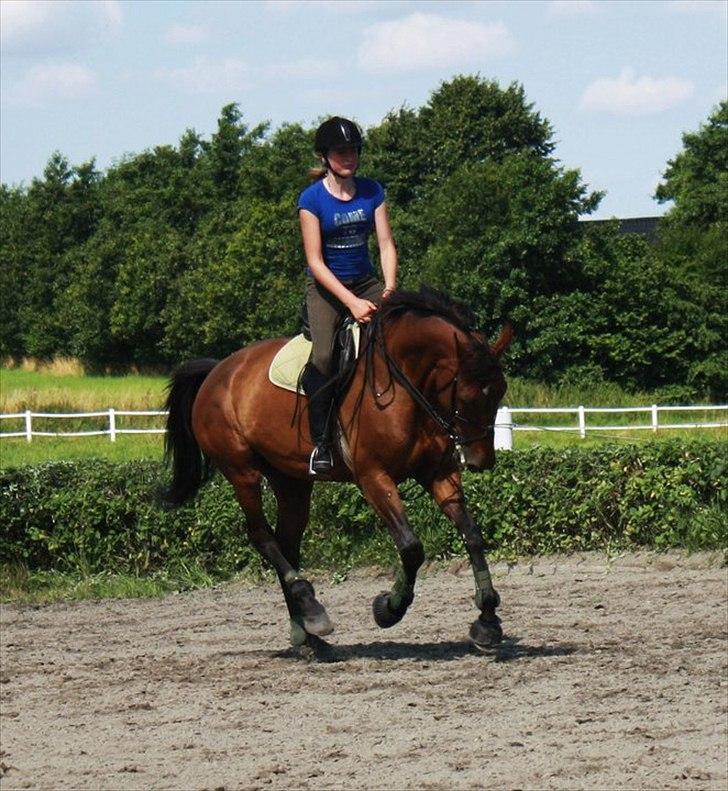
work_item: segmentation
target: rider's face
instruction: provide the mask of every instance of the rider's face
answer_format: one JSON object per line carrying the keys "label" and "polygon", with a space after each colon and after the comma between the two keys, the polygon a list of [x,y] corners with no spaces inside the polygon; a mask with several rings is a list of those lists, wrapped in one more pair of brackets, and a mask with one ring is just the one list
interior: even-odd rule
{"label": "rider's face", "polygon": [[348,146],[328,150],[328,159],[334,170],[335,171],[345,176],[351,176],[355,174],[358,168],[359,162],[359,156],[357,147],[353,146]]}

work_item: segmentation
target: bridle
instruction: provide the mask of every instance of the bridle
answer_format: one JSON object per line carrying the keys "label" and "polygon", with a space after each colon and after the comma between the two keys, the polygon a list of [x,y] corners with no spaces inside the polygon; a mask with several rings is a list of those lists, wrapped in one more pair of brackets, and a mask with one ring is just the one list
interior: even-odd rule
{"label": "bridle", "polygon": [[[366,352],[367,375],[374,390],[373,359],[370,349],[375,348],[386,365],[390,376],[390,382],[383,391],[374,393],[376,398],[380,398],[391,388],[393,380],[399,383],[448,438],[454,451],[454,456],[461,469],[466,467],[465,448],[469,445],[482,440],[495,431],[494,426],[487,426],[470,419],[460,413],[457,407],[458,372],[439,392],[451,388],[452,417],[448,419],[444,416],[431,404],[427,398],[411,381],[387,351],[380,317],[376,315],[370,334],[370,341],[367,345]],[[458,423],[476,427],[481,431],[480,435],[467,439],[461,435],[456,427]]]}

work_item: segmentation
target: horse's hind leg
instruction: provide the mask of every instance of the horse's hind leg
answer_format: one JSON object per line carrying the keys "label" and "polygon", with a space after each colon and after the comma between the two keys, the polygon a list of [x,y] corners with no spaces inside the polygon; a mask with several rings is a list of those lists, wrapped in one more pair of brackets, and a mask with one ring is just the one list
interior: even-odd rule
{"label": "horse's hind leg", "polygon": [[232,484],[239,503],[246,517],[246,528],[250,541],[256,549],[273,567],[278,575],[291,617],[295,614],[306,633],[321,636],[329,633],[334,629],[324,609],[316,599],[312,585],[298,574],[298,546],[300,546],[300,536],[294,550],[295,542],[285,541],[286,551],[282,549],[277,536],[272,531],[264,515],[261,491],[261,474],[256,470],[250,469],[245,471],[226,471],[226,475]]}
{"label": "horse's hind leg", "polygon": [[309,519],[311,495],[313,486],[311,481],[294,479],[277,472],[271,472],[267,476],[276,497],[277,505],[277,522],[275,535],[282,553],[294,570],[296,577],[290,585],[300,593],[299,599],[293,596],[285,579],[281,577],[281,583],[291,619],[291,642],[295,647],[307,641],[307,635],[321,636],[333,632],[333,626],[324,608],[315,598],[314,589],[310,582],[299,575],[301,540]]}

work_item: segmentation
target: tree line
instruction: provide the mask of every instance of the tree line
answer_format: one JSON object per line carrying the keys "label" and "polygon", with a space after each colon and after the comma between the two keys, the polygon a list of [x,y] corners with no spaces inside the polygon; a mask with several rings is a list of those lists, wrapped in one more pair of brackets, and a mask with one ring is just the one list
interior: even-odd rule
{"label": "tree line", "polygon": [[[366,132],[361,172],[385,184],[401,267],[400,286],[411,288],[428,282],[473,306],[483,329],[492,334],[505,319],[513,322],[517,337],[509,358],[509,372],[548,383],[611,380],[626,388],[658,390],[667,398],[725,398],[728,391],[727,324],[725,269],[728,208],[728,103],[722,102],[698,130],[683,136],[683,147],[667,165],[655,198],[675,203],[661,222],[657,245],[633,235],[619,236],[615,222],[587,228],[577,220],[596,209],[603,194],[588,191],[578,170],[563,168],[556,157],[552,126],[528,101],[521,84],[501,85],[477,76],[460,76],[441,84],[422,107],[395,110]],[[63,354],[78,357],[91,369],[137,366],[169,366],[189,357],[224,356],[252,340],[298,332],[303,291],[304,258],[299,236],[295,201],[308,182],[314,129],[295,124],[249,126],[235,103],[222,108],[215,132],[206,140],[190,128],[176,143],[125,156],[102,173],[92,161],[74,166],[57,151],[29,186],[0,186],[0,356],[47,358]]]}

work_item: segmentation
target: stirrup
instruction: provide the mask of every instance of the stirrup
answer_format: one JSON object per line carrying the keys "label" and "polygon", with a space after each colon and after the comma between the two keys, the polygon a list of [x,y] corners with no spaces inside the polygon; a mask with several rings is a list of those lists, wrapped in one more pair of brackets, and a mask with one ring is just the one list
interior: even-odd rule
{"label": "stirrup", "polygon": [[331,473],[333,466],[333,459],[330,447],[323,445],[316,445],[311,453],[309,465],[309,474],[313,476]]}

